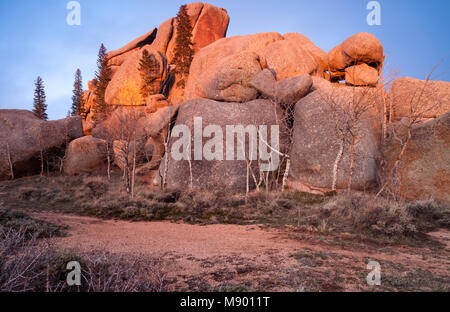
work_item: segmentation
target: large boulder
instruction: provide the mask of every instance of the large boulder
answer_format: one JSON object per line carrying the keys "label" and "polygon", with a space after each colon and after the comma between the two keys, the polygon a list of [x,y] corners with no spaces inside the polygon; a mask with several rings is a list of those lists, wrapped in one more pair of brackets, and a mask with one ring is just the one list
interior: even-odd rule
{"label": "large boulder", "polygon": [[201,79],[202,81],[198,90],[200,97],[211,99],[218,101],[235,102],[247,102],[257,98],[257,90],[252,87],[250,83],[253,77],[261,71],[260,60],[258,55],[253,52],[243,52],[238,54],[227,56],[217,64],[212,71],[205,72]]}
{"label": "large boulder", "polygon": [[[377,106],[378,98],[374,95],[375,90],[367,88],[331,87],[320,88],[299,101],[295,108],[293,135],[293,142],[291,152],[291,163],[290,180],[292,185],[305,185],[312,189],[325,190],[331,190],[333,186],[334,167],[337,162],[337,189],[347,188],[350,169],[350,143],[352,139],[350,133],[346,130],[351,122],[351,113],[354,107],[367,107],[367,111],[356,121],[356,140],[354,156],[354,171],[352,189],[363,190],[377,183],[377,167],[376,163],[380,142],[380,124]],[[343,143],[343,155],[339,158],[342,141]]]}
{"label": "large boulder", "polygon": [[[327,55],[303,35],[294,33],[283,36],[274,32],[243,36],[239,36],[221,39],[208,46],[197,53],[192,63],[185,91],[185,100],[200,98],[229,101],[248,101],[255,98],[255,85],[250,83],[259,72],[263,71],[266,79],[270,77],[264,69],[271,70],[278,81],[307,74],[315,74],[322,75],[322,66]],[[228,88],[226,98],[213,92],[204,92],[210,90],[210,86],[217,86],[218,72],[227,73],[225,83]],[[250,74],[255,75],[250,78]],[[254,83],[259,83],[256,79]]]}
{"label": "large boulder", "polygon": [[331,50],[328,54],[327,64],[331,71],[343,71],[350,66],[359,63],[373,64],[378,66],[382,64],[384,60],[383,46],[377,38],[371,34],[367,33],[358,33],[358,34],[351,36],[342,43]]}
{"label": "large boulder", "polygon": [[91,136],[86,136],[75,140],[70,143],[66,151],[64,162],[63,171],[65,175],[72,175],[84,173],[106,172],[107,162],[107,142],[103,140],[95,138]]}
{"label": "large boulder", "polygon": [[[435,118],[450,111],[450,82],[442,81],[425,81],[407,77],[403,77],[395,80],[392,86],[391,95],[395,119],[400,119],[404,117]],[[411,117],[411,107],[413,112]]]}
{"label": "large boulder", "polygon": [[263,33],[245,36],[239,36],[224,38],[217,41],[200,50],[195,56],[190,69],[190,73],[187,82],[184,95],[186,101],[188,100],[205,97],[204,92],[203,91],[210,82],[204,79],[205,76],[214,78],[214,74],[217,66],[224,66],[223,61],[225,59],[232,61],[233,57],[232,56],[245,52],[256,52],[274,42],[283,39],[281,35],[275,32]]}
{"label": "large boulder", "polygon": [[319,69],[322,57],[326,54],[318,48],[307,38],[299,34],[296,35],[292,34],[287,36],[288,39],[277,41],[265,47],[259,51],[259,53],[264,61],[264,66],[276,72],[276,78],[280,80],[308,74],[315,74]]}
{"label": "large boulder", "polygon": [[387,183],[388,188],[396,194],[404,196],[407,200],[425,200],[432,199],[441,202],[450,203],[450,112],[440,117],[424,124],[415,125],[412,130],[412,136],[403,155],[398,162],[396,170],[393,169],[399,158],[402,147],[400,140],[406,143],[408,120],[393,125],[388,137],[383,145],[382,152],[380,159],[380,174],[382,184]]}
{"label": "large boulder", "polygon": [[20,177],[39,173],[41,164],[40,155],[43,154],[44,158],[48,159],[54,156],[62,156],[64,151],[64,147],[73,140],[83,136],[82,121],[81,117],[72,117],[55,121],[44,121],[36,117],[32,112],[23,110],[0,110],[0,180],[11,178],[11,172],[10,167],[13,166],[14,177]]}
{"label": "large boulder", "polygon": [[[249,159],[249,139],[245,140],[245,148],[243,140],[237,140],[231,131],[227,131],[227,126],[233,125],[246,127],[250,125],[260,126],[265,124],[268,128],[267,141],[271,142],[271,126],[280,125],[281,114],[277,105],[267,100],[257,100],[245,103],[226,103],[203,99],[199,99],[186,102],[180,107],[169,147],[166,187],[172,188],[189,189],[191,180],[190,162],[192,166],[192,185],[194,189],[203,190],[213,190],[229,192],[245,192],[247,177],[247,163],[245,158]],[[191,140],[187,136],[186,155],[191,155],[192,162],[184,159],[179,159],[175,155],[186,149],[180,147],[180,139],[185,136],[177,131],[181,126],[190,131]],[[259,178],[258,161],[254,160],[250,165],[255,175]],[[202,135],[199,130],[210,131],[202,141],[195,139],[195,135]],[[164,176],[166,171],[165,162],[163,160],[158,176]],[[197,155],[194,151],[211,151],[214,155]],[[214,136],[222,146],[217,145],[213,148],[210,141]],[[244,152],[243,146],[246,152],[247,157],[241,157],[245,160],[237,160],[240,153]],[[250,190],[256,186],[251,176],[249,180]],[[280,142],[282,151],[285,147]],[[197,118],[201,118],[201,124],[199,123]],[[227,150],[227,140],[230,144]],[[216,132],[221,132],[222,137]],[[226,150],[231,152],[227,155]],[[198,128],[193,132],[194,127]],[[191,146],[189,150],[189,141]]]}

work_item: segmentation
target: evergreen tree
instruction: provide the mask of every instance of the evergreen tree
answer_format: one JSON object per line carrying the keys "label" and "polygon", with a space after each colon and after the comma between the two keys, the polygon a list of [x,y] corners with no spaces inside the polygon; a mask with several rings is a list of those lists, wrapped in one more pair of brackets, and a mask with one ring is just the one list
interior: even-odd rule
{"label": "evergreen tree", "polygon": [[106,57],[107,53],[105,46],[102,43],[99,51],[97,64],[98,68],[95,74],[96,76],[97,83],[95,91],[94,110],[95,115],[97,119],[103,119],[107,112],[107,105],[105,101],[105,94],[107,86],[110,81],[112,76],[112,72],[110,66],[108,65]]}
{"label": "evergreen tree", "polygon": [[39,118],[44,120],[48,120],[48,116],[46,112],[47,108],[46,100],[46,96],[45,92],[42,78],[39,76],[36,81],[35,83],[34,100],[34,104],[33,113]]}
{"label": "evergreen tree", "polygon": [[183,78],[176,84],[179,86],[184,86],[185,83],[184,78],[189,74],[190,66],[192,62],[194,55],[192,36],[193,27],[190,20],[187,10],[187,6],[183,4],[180,8],[179,12],[177,16],[178,23],[177,24],[177,35],[176,40],[175,53],[173,63],[176,67],[176,74],[180,75]]}
{"label": "evergreen tree", "polygon": [[74,88],[73,91],[72,102],[71,115],[74,116],[79,116],[83,113],[84,105],[84,100],[82,95],[83,91],[82,86],[82,78],[80,69],[77,69],[75,76]]}
{"label": "evergreen tree", "polygon": [[147,50],[144,50],[141,58],[139,64],[139,69],[142,80],[141,91],[142,96],[145,98],[151,95],[157,94],[159,90],[157,90],[158,86],[154,82],[159,78],[160,74],[160,65],[156,58],[154,54],[150,54]]}

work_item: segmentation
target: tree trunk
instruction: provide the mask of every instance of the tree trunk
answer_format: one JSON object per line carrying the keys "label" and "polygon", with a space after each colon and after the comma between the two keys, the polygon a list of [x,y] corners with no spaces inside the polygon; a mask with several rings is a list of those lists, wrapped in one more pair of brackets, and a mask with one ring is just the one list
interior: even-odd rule
{"label": "tree trunk", "polygon": [[335,161],[333,169],[333,173],[332,190],[335,191],[336,191],[337,187],[337,183],[338,173],[339,164],[342,158],[344,149],[344,138],[341,139],[339,151]]}
{"label": "tree trunk", "polygon": [[131,197],[134,198],[135,183],[135,179],[136,163],[136,141],[134,141],[133,154],[133,165],[131,179]]}
{"label": "tree trunk", "polygon": [[354,165],[354,155],[355,151],[356,135],[356,130],[355,121],[353,121],[352,130],[352,139],[350,153],[350,160],[349,171],[348,188],[349,192],[352,188],[353,181]]}
{"label": "tree trunk", "polygon": [[44,165],[43,152],[41,148],[40,153],[41,169],[40,176],[43,177],[44,175]]}
{"label": "tree trunk", "polygon": [[10,169],[11,180],[14,180],[14,170],[12,161],[10,151],[9,144],[7,143],[6,145],[7,149],[7,153],[8,161]]}
{"label": "tree trunk", "polygon": [[106,145],[107,157],[107,171],[108,181],[112,180],[111,179],[111,167],[110,150],[109,144],[107,141]]}
{"label": "tree trunk", "polygon": [[283,177],[282,188],[282,192],[284,192],[287,185],[290,169],[291,161],[289,157],[287,159],[285,171]]}

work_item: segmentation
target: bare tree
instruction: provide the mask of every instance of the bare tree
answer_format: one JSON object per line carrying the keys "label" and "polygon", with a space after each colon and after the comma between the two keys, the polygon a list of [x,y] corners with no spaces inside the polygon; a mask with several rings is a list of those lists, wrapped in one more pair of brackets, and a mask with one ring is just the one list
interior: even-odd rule
{"label": "bare tree", "polygon": [[386,180],[381,187],[375,198],[377,198],[391,185],[398,181],[397,172],[398,168],[411,141],[413,128],[420,123],[421,123],[425,115],[439,107],[441,104],[438,100],[434,104],[427,106],[425,105],[426,101],[422,101],[425,92],[429,86],[430,79],[433,73],[444,60],[441,60],[432,70],[429,74],[422,88],[416,89],[409,102],[408,109],[409,109],[405,124],[406,134],[404,137],[400,137],[393,126],[391,129],[391,133],[400,145],[400,150]]}
{"label": "bare tree", "polygon": [[11,180],[14,180],[14,171],[13,164],[12,160],[11,155],[9,144],[10,143],[6,143],[6,146],[7,158],[10,170],[10,174]]}

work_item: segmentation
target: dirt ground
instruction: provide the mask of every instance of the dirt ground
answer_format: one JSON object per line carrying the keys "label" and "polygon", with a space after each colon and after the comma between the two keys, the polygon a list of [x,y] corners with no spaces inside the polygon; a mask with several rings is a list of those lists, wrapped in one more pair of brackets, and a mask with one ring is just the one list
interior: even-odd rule
{"label": "dirt ground", "polygon": [[[122,254],[141,254],[159,258],[168,274],[171,291],[431,291],[450,291],[450,231],[441,231],[429,234],[440,243],[437,247],[425,246],[388,245],[344,235],[338,236],[301,232],[289,227],[269,229],[258,226],[220,225],[212,225],[204,226],[165,222],[132,222],[107,220],[64,214],[42,212],[34,213],[33,217],[54,223],[68,226],[69,236],[53,239],[58,248],[85,251],[99,250]],[[369,261],[378,261],[381,266],[382,286],[368,286],[366,278],[370,271],[366,268]]]}

